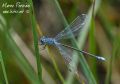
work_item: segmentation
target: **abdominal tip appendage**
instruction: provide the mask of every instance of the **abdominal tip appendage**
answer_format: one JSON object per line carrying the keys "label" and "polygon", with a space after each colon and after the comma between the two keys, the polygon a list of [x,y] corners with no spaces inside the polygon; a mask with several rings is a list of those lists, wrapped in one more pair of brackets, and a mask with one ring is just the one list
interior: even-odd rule
{"label": "abdominal tip appendage", "polygon": [[107,60],[103,57],[96,57],[100,60],[104,61]]}

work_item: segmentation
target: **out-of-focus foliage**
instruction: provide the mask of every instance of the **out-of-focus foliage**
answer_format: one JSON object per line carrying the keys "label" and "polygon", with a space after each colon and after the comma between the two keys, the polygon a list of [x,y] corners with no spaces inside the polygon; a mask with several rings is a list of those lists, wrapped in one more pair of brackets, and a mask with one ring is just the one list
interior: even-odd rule
{"label": "out-of-focus foliage", "polygon": [[[73,84],[86,83],[90,83],[89,81],[99,84],[120,84],[120,72],[119,74],[120,67],[119,63],[120,59],[119,54],[120,56],[120,5],[119,7],[120,1],[118,0],[95,0],[94,13],[95,11],[94,18],[90,19],[90,22],[87,22],[89,27],[81,33],[76,39],[77,47],[93,54],[102,56],[106,58],[106,62],[102,62],[95,59],[86,55],[85,54],[85,59],[80,59],[78,56],[78,67],[80,75],[80,78],[74,74],[70,76],[71,72],[67,68],[62,57],[56,48],[49,46],[50,47],[43,50],[41,50],[41,46],[39,44],[40,50],[40,55],[42,67],[42,76],[43,84],[60,84],[65,82],[69,84]],[[36,62],[33,38],[31,18],[30,15],[29,8],[5,7],[2,5],[8,4],[15,5],[18,1],[22,4],[31,4],[27,1],[21,0],[1,0],[0,3],[0,50],[2,53],[2,55],[7,76],[8,83],[13,84],[39,84],[37,73],[37,66]],[[92,0],[33,0],[34,11],[36,19],[37,30],[38,40],[43,35],[53,37],[62,30],[80,14],[86,14],[93,13],[93,10],[91,9],[93,2]],[[18,13],[5,13],[2,11],[9,10],[23,10],[21,9],[28,10],[28,12]],[[0,65],[0,83],[4,83],[6,82],[4,78],[3,69],[2,65]],[[75,41],[67,40],[63,40],[63,43],[76,47]],[[82,60],[85,63],[85,65],[81,64]],[[94,78],[87,78],[92,77]]]}

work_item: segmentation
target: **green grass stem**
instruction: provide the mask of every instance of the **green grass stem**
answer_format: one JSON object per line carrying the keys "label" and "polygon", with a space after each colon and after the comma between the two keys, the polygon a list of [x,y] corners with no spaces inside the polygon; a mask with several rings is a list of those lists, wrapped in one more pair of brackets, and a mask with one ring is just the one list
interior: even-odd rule
{"label": "green grass stem", "polygon": [[6,28],[10,28],[9,27],[8,23],[7,23],[5,18],[1,15],[1,16],[4,20],[5,21],[2,27],[3,27],[2,30],[3,28],[2,32],[4,37],[2,38],[5,38],[6,41],[5,42],[9,49],[13,52],[14,52],[14,57],[16,62],[25,75],[32,84],[40,84],[38,82],[38,78],[36,77],[35,72],[24,56],[20,50],[11,36],[9,30]]}
{"label": "green grass stem", "polygon": [[58,76],[63,84],[64,84],[65,81],[59,70],[55,61],[53,53],[50,51],[49,47],[47,47],[47,51],[49,54],[51,58],[55,69],[58,75]]}
{"label": "green grass stem", "polygon": [[8,84],[9,84],[8,81],[7,75],[4,62],[2,55],[2,52],[0,50],[0,60],[2,67],[3,72],[5,80],[5,83]]}
{"label": "green grass stem", "polygon": [[[53,65],[56,71],[58,76],[62,83],[64,83],[64,79],[61,74],[59,70],[55,61],[55,59],[53,53],[51,52],[49,47],[47,45],[47,51],[51,59],[52,59]],[[39,34],[40,35],[42,36],[43,35],[41,29],[40,28],[37,29]]]}
{"label": "green grass stem", "polygon": [[33,4],[32,0],[28,0],[28,1],[31,6],[29,9],[30,9],[30,16],[32,24],[32,29],[34,41],[35,54],[37,63],[38,76],[40,84],[42,84],[42,68],[41,64],[42,66],[39,53],[38,42],[38,35],[36,29],[37,31],[37,23],[35,17]]}
{"label": "green grass stem", "polygon": [[[88,66],[86,61],[85,60],[83,54],[82,56],[80,52],[79,55],[80,53],[79,59],[80,57],[80,62],[82,66],[83,71],[88,80],[90,84],[96,84],[95,78],[93,76]],[[89,26],[90,22],[91,21],[85,23],[88,23],[87,28],[86,27],[84,32],[81,33],[84,35],[80,35],[80,40],[79,38],[78,42],[76,42],[74,38],[72,40],[74,44],[74,47],[78,48],[76,44],[77,43],[80,43],[82,45],[79,45],[79,49],[82,49],[83,44],[84,46],[85,41]],[[63,14],[59,4],[58,3],[58,2],[59,1],[55,0],[57,3],[58,4],[55,4],[58,12],[59,14],[59,16],[60,14],[62,19],[64,23],[64,24],[68,25],[69,24],[65,22],[67,22],[64,16],[64,14]],[[95,8],[95,12],[96,12],[100,4],[100,1],[97,0],[96,3],[97,1],[96,5],[97,4]],[[90,8],[88,16],[88,18],[90,13],[91,14],[93,13],[91,11],[93,10]],[[69,77],[67,81],[69,82],[71,80]],[[90,15],[90,17],[91,17],[93,15]],[[90,18],[89,19],[90,20],[92,18]],[[81,41],[82,41],[82,42],[81,43]],[[71,77],[71,76],[70,75],[70,77]]]}

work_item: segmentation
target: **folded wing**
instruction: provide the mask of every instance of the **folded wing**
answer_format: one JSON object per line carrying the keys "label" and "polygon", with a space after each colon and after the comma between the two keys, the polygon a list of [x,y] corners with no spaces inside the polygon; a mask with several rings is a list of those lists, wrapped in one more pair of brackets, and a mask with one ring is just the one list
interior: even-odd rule
{"label": "folded wing", "polygon": [[83,15],[78,16],[75,20],[62,31],[57,35],[56,34],[55,38],[57,41],[63,39],[69,38],[73,36],[71,35],[75,35],[75,36],[79,34],[80,30],[84,27],[86,20],[87,17],[86,14],[81,14]]}

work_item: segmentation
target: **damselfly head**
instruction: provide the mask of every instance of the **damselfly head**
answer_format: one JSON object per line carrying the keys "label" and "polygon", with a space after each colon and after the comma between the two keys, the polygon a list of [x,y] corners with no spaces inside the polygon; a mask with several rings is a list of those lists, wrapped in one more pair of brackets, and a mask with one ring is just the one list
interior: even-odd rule
{"label": "damselfly head", "polygon": [[45,42],[46,36],[44,36],[40,38],[40,45],[45,45]]}

